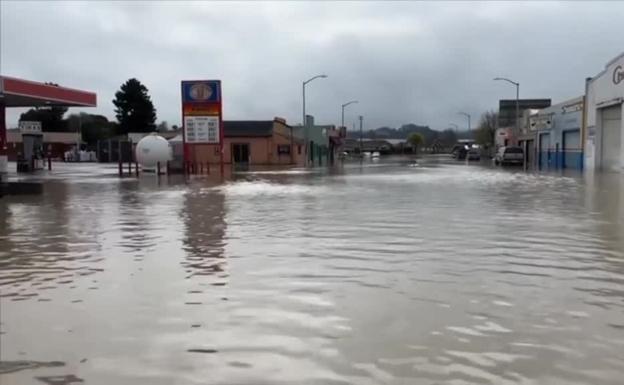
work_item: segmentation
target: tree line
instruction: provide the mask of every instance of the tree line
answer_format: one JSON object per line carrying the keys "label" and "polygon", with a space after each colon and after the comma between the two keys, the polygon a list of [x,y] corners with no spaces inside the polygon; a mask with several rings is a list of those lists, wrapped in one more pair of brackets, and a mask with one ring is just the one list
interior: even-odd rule
{"label": "tree line", "polygon": [[82,132],[83,141],[91,145],[100,140],[122,135],[126,135],[130,132],[149,132],[170,130],[166,121],[156,125],[156,110],[152,102],[147,88],[138,79],[132,78],[123,83],[112,101],[115,108],[116,121],[109,121],[104,115],[91,114],[83,112],[71,114],[64,118],[69,108],[56,106],[33,108],[21,114],[19,121],[40,121],[42,126],[42,131],[49,132]]}
{"label": "tree line", "polygon": [[[420,138],[419,146],[430,147],[437,146],[446,148],[451,147],[457,142],[457,140],[466,136],[467,132],[457,132],[451,129],[448,129],[440,131],[432,129],[428,126],[419,125],[411,123],[404,124],[397,128],[387,127],[382,127],[375,129],[366,131],[362,133],[363,138],[374,139],[398,139],[407,140],[417,134]],[[348,137],[353,138],[359,138],[359,132],[348,131]]]}

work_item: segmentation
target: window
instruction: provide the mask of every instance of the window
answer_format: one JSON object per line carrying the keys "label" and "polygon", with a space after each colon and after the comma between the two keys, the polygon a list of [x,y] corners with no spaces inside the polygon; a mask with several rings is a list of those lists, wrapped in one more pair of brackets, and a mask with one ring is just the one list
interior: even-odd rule
{"label": "window", "polygon": [[290,145],[278,145],[277,147],[277,151],[278,155],[289,155],[290,153]]}

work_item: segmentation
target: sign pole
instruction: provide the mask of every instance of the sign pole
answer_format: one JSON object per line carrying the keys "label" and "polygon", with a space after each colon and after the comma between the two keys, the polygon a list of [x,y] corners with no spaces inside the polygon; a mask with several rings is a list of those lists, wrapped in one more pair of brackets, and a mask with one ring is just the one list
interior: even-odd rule
{"label": "sign pole", "polygon": [[[220,170],[221,176],[223,179],[224,173],[224,129],[222,107],[222,102],[220,102],[219,105],[219,135],[220,157]],[[221,94],[221,87],[219,85],[220,91],[219,91]],[[220,95],[220,100],[222,100],[222,95]]]}

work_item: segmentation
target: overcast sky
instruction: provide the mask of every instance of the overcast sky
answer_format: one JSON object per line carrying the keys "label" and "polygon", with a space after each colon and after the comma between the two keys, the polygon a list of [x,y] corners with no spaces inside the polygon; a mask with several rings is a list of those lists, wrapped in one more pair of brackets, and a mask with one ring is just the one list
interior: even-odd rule
{"label": "overcast sky", "polygon": [[[158,121],[165,120],[171,124],[180,124],[180,81],[184,79],[222,79],[224,119],[271,119],[278,115],[295,125],[301,121],[301,81],[322,72],[330,76],[307,85],[307,112],[324,124],[340,124],[340,104],[355,98],[361,102],[348,108],[346,120],[349,127],[359,113],[365,117],[365,127],[396,126],[411,122],[444,130],[451,121],[465,127],[465,119],[456,113],[461,110],[473,115],[473,126],[483,111],[497,108],[497,99],[515,97],[515,88],[510,84],[492,81],[493,76],[506,76],[520,82],[522,98],[545,97],[557,102],[583,94],[585,77],[597,74],[609,60],[624,51],[624,2],[524,3],[500,2],[346,2],[212,3],[120,2],[26,2],[0,1],[0,74],[40,81],[52,81],[65,86],[94,91],[98,97],[98,108],[89,110],[114,118],[112,100],[121,83],[134,76],[148,87],[157,111]],[[8,112],[8,126],[16,126],[19,111]]]}

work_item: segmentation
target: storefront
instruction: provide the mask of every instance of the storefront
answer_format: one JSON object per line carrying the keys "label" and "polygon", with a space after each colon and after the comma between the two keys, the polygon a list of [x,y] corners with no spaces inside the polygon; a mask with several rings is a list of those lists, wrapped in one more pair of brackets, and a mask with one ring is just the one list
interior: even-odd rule
{"label": "storefront", "polygon": [[541,169],[564,169],[583,169],[583,151],[581,143],[581,132],[583,104],[583,96],[576,98],[557,104],[533,114],[530,119],[530,125],[537,133],[537,141],[536,166]]}
{"label": "storefront", "polygon": [[[284,119],[276,117],[272,120],[256,121],[223,121],[224,133],[224,163],[243,166],[254,165],[304,165],[305,156],[302,139],[294,135],[292,127],[288,125]],[[219,163],[220,155],[217,147],[203,144],[196,144],[194,152],[189,161],[198,167],[209,164],[213,165]]]}
{"label": "storefront", "polygon": [[583,135],[585,139],[585,166],[588,171],[599,170],[620,172],[624,171],[623,134],[624,128],[622,116],[622,106],[624,99],[624,52],[607,64],[604,70],[594,77],[587,80],[586,85],[586,104],[585,131]]}

